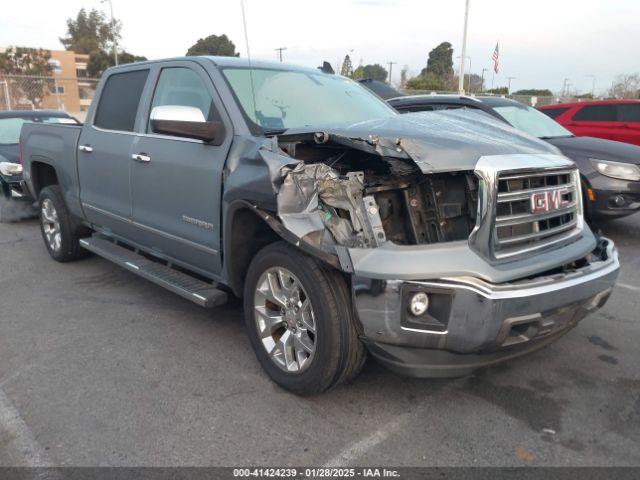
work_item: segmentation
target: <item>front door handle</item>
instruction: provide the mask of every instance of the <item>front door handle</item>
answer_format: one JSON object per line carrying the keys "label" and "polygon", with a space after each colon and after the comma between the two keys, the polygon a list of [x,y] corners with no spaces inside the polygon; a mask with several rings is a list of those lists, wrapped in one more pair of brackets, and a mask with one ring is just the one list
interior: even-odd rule
{"label": "front door handle", "polygon": [[151,157],[147,155],[144,153],[136,153],[138,154],[133,154],[132,153],[131,158],[136,161],[147,163],[151,161]]}
{"label": "front door handle", "polygon": [[89,153],[93,152],[93,148],[89,145],[79,145],[78,148],[78,150],[84,152]]}

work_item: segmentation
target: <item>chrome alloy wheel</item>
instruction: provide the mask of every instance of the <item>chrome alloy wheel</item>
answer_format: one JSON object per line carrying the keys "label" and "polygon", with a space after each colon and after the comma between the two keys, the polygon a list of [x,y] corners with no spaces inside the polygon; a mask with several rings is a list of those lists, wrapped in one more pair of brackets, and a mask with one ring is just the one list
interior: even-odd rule
{"label": "chrome alloy wheel", "polygon": [[60,250],[62,241],[61,234],[61,230],[57,212],[52,202],[49,198],[45,198],[41,207],[41,219],[43,231],[47,242],[52,251],[56,252]]}
{"label": "chrome alloy wheel", "polygon": [[288,270],[282,267],[272,267],[264,272],[258,280],[254,296],[254,316],[259,334],[263,345],[273,362],[285,371],[293,373],[303,371],[310,365],[316,351],[316,336],[314,312],[309,298],[297,277]]}

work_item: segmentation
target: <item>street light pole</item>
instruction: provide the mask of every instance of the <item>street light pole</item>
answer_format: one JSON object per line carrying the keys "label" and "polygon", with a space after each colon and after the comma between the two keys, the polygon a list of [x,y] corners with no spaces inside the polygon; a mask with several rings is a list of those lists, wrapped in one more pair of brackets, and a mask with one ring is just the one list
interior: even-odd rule
{"label": "street light pole", "polygon": [[481,85],[480,87],[482,92],[484,92],[485,88],[484,87],[484,75],[486,71],[488,71],[487,67],[482,69],[481,80]]}
{"label": "street light pole", "polygon": [[464,24],[463,37],[461,57],[460,63],[459,78],[459,93],[464,96],[464,74],[466,58],[466,50],[467,36],[468,24],[469,4],[469,0],[465,0],[465,13]]}
{"label": "street light pole", "polygon": [[595,94],[596,80],[596,76],[594,75],[588,75],[586,76],[592,78],[593,81],[592,86],[592,99],[595,99]]}
{"label": "street light pole", "polygon": [[388,62],[389,68],[389,79],[388,84],[391,85],[392,75],[392,68],[393,64],[396,64],[397,62],[390,61]]}
{"label": "street light pole", "polygon": [[111,0],[101,0],[101,4],[102,3],[108,2],[110,7],[111,23],[112,32],[113,38],[113,48],[115,63],[117,67],[119,62],[118,63],[117,41],[117,37],[114,30],[115,28],[115,22],[113,12],[113,8]]}
{"label": "street light pole", "polygon": [[511,87],[511,80],[515,79],[517,77],[507,77],[508,83],[508,90],[507,94],[510,95]]}
{"label": "street light pole", "polygon": [[566,96],[567,90],[568,82],[570,79],[565,77],[563,85],[562,97],[564,98]]}
{"label": "street light pole", "polygon": [[[471,62],[471,58],[470,56],[466,56],[466,59],[469,60],[469,70],[467,75],[468,77],[468,93],[471,93],[471,69],[472,71]],[[455,58],[459,58],[461,57],[457,57]]]}

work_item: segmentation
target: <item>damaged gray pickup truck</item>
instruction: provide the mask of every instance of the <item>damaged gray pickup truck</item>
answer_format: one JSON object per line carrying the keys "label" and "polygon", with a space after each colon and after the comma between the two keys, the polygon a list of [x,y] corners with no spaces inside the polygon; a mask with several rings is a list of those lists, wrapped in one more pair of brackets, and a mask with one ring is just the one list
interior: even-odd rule
{"label": "damaged gray pickup truck", "polygon": [[258,360],[273,381],[298,394],[318,393],[356,377],[368,353],[394,371],[421,377],[451,377],[537,350],[555,340],[608,300],[620,268],[613,242],[594,235],[583,221],[579,175],[574,165],[553,147],[479,113],[466,110],[400,115],[360,85],[342,77],[317,70],[233,58],[193,57],[133,64],[109,69],[102,79],[83,126],[25,124],[20,135],[28,190],[40,201],[41,228],[47,250],[56,261],[76,260],[89,250],[204,307],[220,306],[230,294],[243,298],[247,331]]}

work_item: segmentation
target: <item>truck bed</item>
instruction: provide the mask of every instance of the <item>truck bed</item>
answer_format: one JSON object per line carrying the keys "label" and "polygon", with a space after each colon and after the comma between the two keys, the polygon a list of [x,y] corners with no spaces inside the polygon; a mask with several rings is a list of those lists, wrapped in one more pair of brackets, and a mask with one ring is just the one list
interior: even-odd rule
{"label": "truck bed", "polygon": [[77,146],[82,129],[82,125],[31,123],[25,123],[22,128],[20,138],[25,178],[32,194],[34,183],[39,179],[31,177],[33,163],[40,162],[53,166],[57,173],[59,183],[64,193],[68,205],[71,210],[76,212],[80,209],[79,196],[79,189],[77,163]]}

